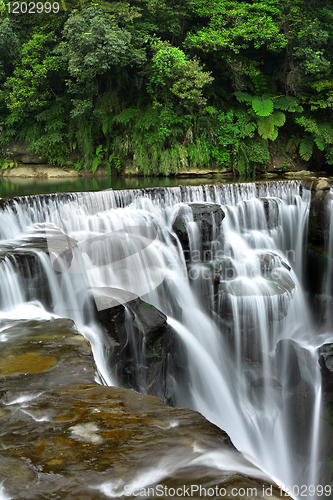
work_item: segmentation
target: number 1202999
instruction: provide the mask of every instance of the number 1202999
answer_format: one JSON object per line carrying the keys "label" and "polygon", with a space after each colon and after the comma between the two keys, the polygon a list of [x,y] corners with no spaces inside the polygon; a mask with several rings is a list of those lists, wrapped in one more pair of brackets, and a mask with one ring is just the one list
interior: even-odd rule
{"label": "number 1202999", "polygon": [[6,4],[8,9],[8,14],[38,14],[47,13],[45,14],[54,13],[59,13],[59,2],[48,2],[42,3],[44,2],[15,2],[10,2]]}

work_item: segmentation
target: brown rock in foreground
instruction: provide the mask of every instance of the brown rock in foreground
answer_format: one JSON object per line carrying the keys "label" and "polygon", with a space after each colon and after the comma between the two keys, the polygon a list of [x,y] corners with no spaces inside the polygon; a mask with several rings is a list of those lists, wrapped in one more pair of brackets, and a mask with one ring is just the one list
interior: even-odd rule
{"label": "brown rock in foreground", "polygon": [[[189,488],[193,487],[215,488],[234,498],[278,498],[280,493],[276,488],[272,494],[263,495],[264,474],[249,463],[235,449],[226,433],[207,421],[201,414],[190,410],[170,408],[162,403],[158,398],[139,394],[131,390],[97,385],[94,381],[95,368],[88,343],[77,332],[72,321],[57,319],[52,321],[8,321],[1,333],[2,347],[0,362],[0,389],[2,397],[2,407],[0,411],[1,435],[0,466],[0,484],[8,498],[29,499],[65,499],[94,500],[112,497],[143,498],[144,487],[149,497],[148,488],[159,487],[155,494],[166,488]],[[245,471],[257,479],[243,477],[240,473]],[[200,498],[199,492],[194,491],[191,498]],[[208,498],[222,498],[219,493]],[[167,499],[167,494],[157,496]],[[220,467],[213,466],[214,460]]]}

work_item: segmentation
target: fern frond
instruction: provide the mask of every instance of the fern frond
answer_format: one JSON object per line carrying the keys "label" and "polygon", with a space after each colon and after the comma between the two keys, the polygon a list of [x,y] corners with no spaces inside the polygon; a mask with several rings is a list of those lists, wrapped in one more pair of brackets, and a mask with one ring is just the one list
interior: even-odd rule
{"label": "fern frond", "polygon": [[325,144],[319,137],[315,137],[314,140],[315,143],[319,150],[322,151],[325,149]]}
{"label": "fern frond", "polygon": [[275,126],[274,128],[274,132],[271,138],[272,141],[275,141],[277,139],[278,135],[278,130]]}
{"label": "fern frond", "polygon": [[299,111],[300,106],[298,106],[298,100],[294,97],[287,96],[283,96],[278,98],[274,100],[274,105],[276,109],[281,109],[279,110],[294,112]]}
{"label": "fern frond", "polygon": [[235,96],[239,102],[244,102],[251,103],[254,98],[250,94],[243,92],[242,92],[239,91],[234,93]]}
{"label": "fern frond", "polygon": [[252,81],[257,92],[261,92],[266,90],[267,88],[267,79],[264,75],[260,74],[258,75],[252,76]]}
{"label": "fern frond", "polygon": [[313,151],[314,142],[313,142],[312,138],[308,137],[303,137],[300,143],[299,151],[300,155],[303,160],[307,161],[311,158]]}
{"label": "fern frond", "polygon": [[301,139],[298,135],[293,135],[289,140],[286,147],[286,152],[290,153],[291,154],[295,153],[296,150],[300,143]]}
{"label": "fern frond", "polygon": [[272,100],[268,98],[254,98],[252,102],[252,107],[256,114],[262,117],[266,117],[270,115],[273,111],[274,105]]}
{"label": "fern frond", "polygon": [[286,118],[285,114],[281,111],[279,111],[275,110],[272,114],[272,116],[273,122],[276,127],[281,127],[285,124]]}
{"label": "fern frond", "polygon": [[264,139],[272,139],[274,135],[274,131],[275,127],[274,126],[274,122],[272,116],[268,116],[266,117],[261,117],[258,121],[258,132],[260,136]]}

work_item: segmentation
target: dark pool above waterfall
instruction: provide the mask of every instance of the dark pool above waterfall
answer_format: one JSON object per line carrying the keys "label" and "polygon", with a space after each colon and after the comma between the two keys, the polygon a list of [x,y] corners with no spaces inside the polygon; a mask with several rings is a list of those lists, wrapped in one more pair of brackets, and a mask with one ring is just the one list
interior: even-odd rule
{"label": "dark pool above waterfall", "polygon": [[[44,193],[90,191],[110,189],[131,189],[153,187],[172,187],[180,185],[189,185],[211,184],[217,182],[226,183],[235,182],[239,182],[239,178],[225,177],[218,176],[212,177],[167,177],[103,177],[60,178],[51,178],[47,179],[39,178],[12,178],[8,177],[4,178],[0,178],[0,198]],[[253,178],[244,178],[241,182],[250,182]]]}
{"label": "dark pool above waterfall", "polygon": [[[332,431],[322,405],[322,378],[317,350],[325,343],[325,355],[330,362],[333,324],[331,320],[333,189],[313,191],[300,181],[184,185],[178,186],[140,189],[110,189],[91,192],[54,193],[9,198],[0,204],[0,346],[0,382],[6,408],[0,415],[10,432],[0,453],[4,472],[7,458],[17,465],[21,459],[31,482],[30,496],[24,492],[22,498],[36,498],[40,482],[75,486],[75,470],[83,471],[73,450],[84,442],[84,463],[89,463],[88,477],[102,498],[123,495],[129,482],[136,488],[170,480],[169,456],[164,453],[165,444],[156,452],[133,429],[133,455],[144,457],[133,462],[134,472],[113,466],[115,446],[120,455],[126,452],[116,440],[123,434],[112,424],[112,397],[126,398],[126,388],[158,397],[171,406],[192,408],[225,432],[244,457],[225,462],[220,449],[220,430],[207,455],[201,442],[186,436],[185,464],[194,468],[200,463],[200,478],[206,473],[212,484],[222,484],[230,471],[244,472],[244,459],[300,500],[331,496]],[[306,275],[309,243],[310,217],[315,208],[314,199],[321,207],[315,220],[325,221],[316,299],[308,299]],[[41,450],[29,445],[28,430],[21,447],[15,444],[22,421],[37,434],[39,423],[48,435],[34,438]],[[77,332],[89,341],[96,366],[96,373],[86,361]],[[16,490],[15,475],[0,477],[0,485],[10,498]],[[97,384],[122,388],[108,396],[108,388],[84,390],[93,379]],[[179,472],[172,457],[172,483]],[[320,318],[313,317],[320,297],[321,307]],[[68,461],[72,460],[70,480],[66,472]],[[131,418],[130,410],[123,409],[127,420]],[[92,491],[86,498],[95,498]]]}

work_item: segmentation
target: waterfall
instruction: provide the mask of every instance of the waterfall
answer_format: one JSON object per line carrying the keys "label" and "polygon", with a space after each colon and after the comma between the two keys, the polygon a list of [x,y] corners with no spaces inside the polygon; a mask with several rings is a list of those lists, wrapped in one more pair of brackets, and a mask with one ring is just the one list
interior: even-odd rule
{"label": "waterfall", "polygon": [[[107,354],[110,349],[109,340],[96,321],[93,308],[96,289],[118,288],[142,298],[166,314],[183,347],[187,365],[186,374],[175,382],[175,404],[194,408],[228,433],[236,447],[248,458],[282,485],[296,486],[292,496],[299,497],[297,487],[317,484],[320,453],[319,434],[321,403],[321,376],[313,343],[314,331],[302,287],[304,267],[303,248],[306,241],[311,193],[299,181],[215,185],[120,191],[31,196],[11,199],[2,204],[0,215],[0,236],[1,318],[14,318],[23,304],[36,314],[46,313],[73,319],[79,330],[91,342],[101,384],[117,385],[117,376],[108,369]],[[188,238],[188,252],[185,251],[174,226],[180,216]],[[210,209],[208,225],[194,214],[199,207]],[[215,206],[222,208],[223,220],[217,218]],[[129,332],[131,316],[126,314],[126,322]]]}

